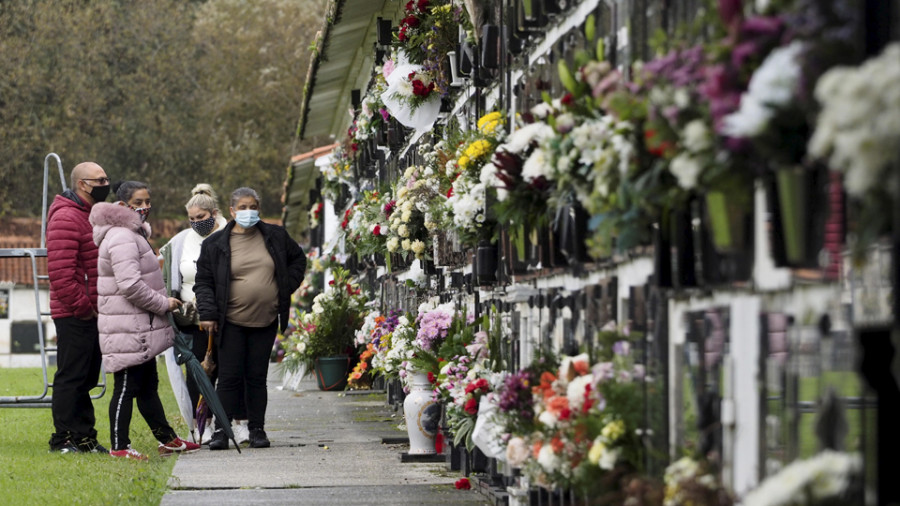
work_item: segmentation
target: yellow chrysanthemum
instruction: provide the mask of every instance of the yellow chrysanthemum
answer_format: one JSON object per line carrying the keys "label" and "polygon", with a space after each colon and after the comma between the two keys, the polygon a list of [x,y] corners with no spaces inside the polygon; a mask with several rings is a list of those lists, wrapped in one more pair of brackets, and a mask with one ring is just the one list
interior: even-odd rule
{"label": "yellow chrysanthemum", "polygon": [[477,122],[477,128],[482,132],[486,134],[493,134],[502,121],[502,116],[500,112],[495,111],[482,116]]}
{"label": "yellow chrysanthemum", "polygon": [[472,143],[467,147],[465,151],[465,155],[472,159],[477,159],[483,156],[488,153],[491,148],[491,144],[487,141],[482,139],[483,140],[477,140]]}
{"label": "yellow chrysanthemum", "polygon": [[469,156],[463,155],[458,159],[457,163],[459,167],[465,169],[467,166],[470,160]]}
{"label": "yellow chrysanthemum", "polygon": [[594,465],[598,465],[601,457],[606,450],[605,446],[601,441],[595,440],[592,445],[588,453],[588,459],[590,463]]}
{"label": "yellow chrysanthemum", "polygon": [[605,438],[609,441],[613,442],[617,440],[623,436],[625,432],[625,426],[624,422],[620,420],[616,420],[607,424],[601,431],[601,436]]}

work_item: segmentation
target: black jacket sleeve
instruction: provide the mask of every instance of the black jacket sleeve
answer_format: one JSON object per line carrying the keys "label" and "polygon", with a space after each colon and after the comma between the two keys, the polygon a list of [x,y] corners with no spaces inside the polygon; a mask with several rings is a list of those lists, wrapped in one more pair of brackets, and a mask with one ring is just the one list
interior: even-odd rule
{"label": "black jacket sleeve", "polygon": [[215,268],[214,263],[216,263],[215,252],[212,245],[212,241],[206,240],[201,245],[201,251],[197,263],[197,271],[195,279],[194,290],[197,302],[197,308],[200,321],[218,321],[219,319],[216,296]]}

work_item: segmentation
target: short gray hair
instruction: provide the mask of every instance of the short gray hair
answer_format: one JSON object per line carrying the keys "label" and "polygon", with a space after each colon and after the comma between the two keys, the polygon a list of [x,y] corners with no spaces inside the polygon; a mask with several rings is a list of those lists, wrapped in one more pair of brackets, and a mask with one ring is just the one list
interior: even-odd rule
{"label": "short gray hair", "polygon": [[257,193],[254,189],[247,187],[241,187],[233,191],[231,198],[231,207],[234,207],[241,198],[250,196],[256,200],[257,206],[261,202]]}

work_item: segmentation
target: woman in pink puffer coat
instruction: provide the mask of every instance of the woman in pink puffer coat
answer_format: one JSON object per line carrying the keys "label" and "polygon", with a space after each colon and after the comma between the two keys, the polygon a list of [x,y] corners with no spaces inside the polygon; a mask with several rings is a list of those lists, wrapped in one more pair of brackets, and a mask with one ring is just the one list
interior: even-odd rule
{"label": "woman in pink puffer coat", "polygon": [[89,219],[93,229],[94,242],[99,246],[98,269],[98,324],[101,351],[106,371],[114,373],[114,388],[109,408],[112,456],[142,460],[148,458],[130,447],[129,431],[134,401],[159,443],[158,450],[161,456],[200,449],[198,445],[181,440],[168,423],[158,393],[158,376],[155,357],[173,344],[174,333],[165,314],[181,305],[180,300],[166,296],[165,286],[157,257],[148,241],[150,226],[144,222],[150,210],[150,194],[146,184],[127,180],[113,186],[119,201],[113,204],[98,203],[93,206]]}

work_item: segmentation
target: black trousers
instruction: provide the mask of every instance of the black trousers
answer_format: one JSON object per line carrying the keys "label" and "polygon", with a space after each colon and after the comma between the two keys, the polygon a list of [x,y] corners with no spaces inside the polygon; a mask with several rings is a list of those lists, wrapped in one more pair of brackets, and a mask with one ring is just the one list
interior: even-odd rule
{"label": "black trousers", "polygon": [[[249,429],[264,429],[265,415],[267,407],[267,394],[266,385],[269,361],[276,334],[277,319],[267,326],[259,328],[239,326],[226,322],[220,336],[218,343],[218,364],[219,374],[217,386],[217,392],[231,422],[238,412],[241,397],[245,396]],[[224,427],[224,421],[217,420],[217,427]],[[241,384],[245,387],[244,395],[240,393]]]}
{"label": "black trousers", "polygon": [[162,443],[167,443],[175,438],[176,434],[167,421],[164,409],[158,394],[158,376],[156,359],[116,372],[114,376],[115,384],[112,397],[109,406],[109,412],[112,450],[123,450],[130,444],[129,430],[132,417],[134,401],[136,398],[139,411],[147,423],[156,439]]}
{"label": "black trousers", "polygon": [[[192,352],[197,359],[202,362],[205,357],[208,345],[208,336],[207,332],[201,329],[197,325],[179,326],[178,327],[180,331],[192,337]],[[191,374],[186,374],[186,385],[190,396],[191,404],[195,411],[201,394],[195,379]],[[240,420],[247,419],[246,410],[246,404],[243,383],[240,388],[239,403],[238,408],[234,414],[234,418]],[[218,376],[219,367],[217,365],[210,378],[211,383],[215,386]],[[212,346],[212,360],[218,365],[218,353],[216,345]]]}
{"label": "black trousers", "polygon": [[97,319],[82,320],[74,317],[54,319],[57,335],[57,370],[54,376],[51,409],[55,431],[52,435],[49,444],[51,449],[59,449],[67,440],[77,445],[86,441],[96,442],[95,417],[94,409],[89,391],[97,385],[102,361],[99,343]]}

